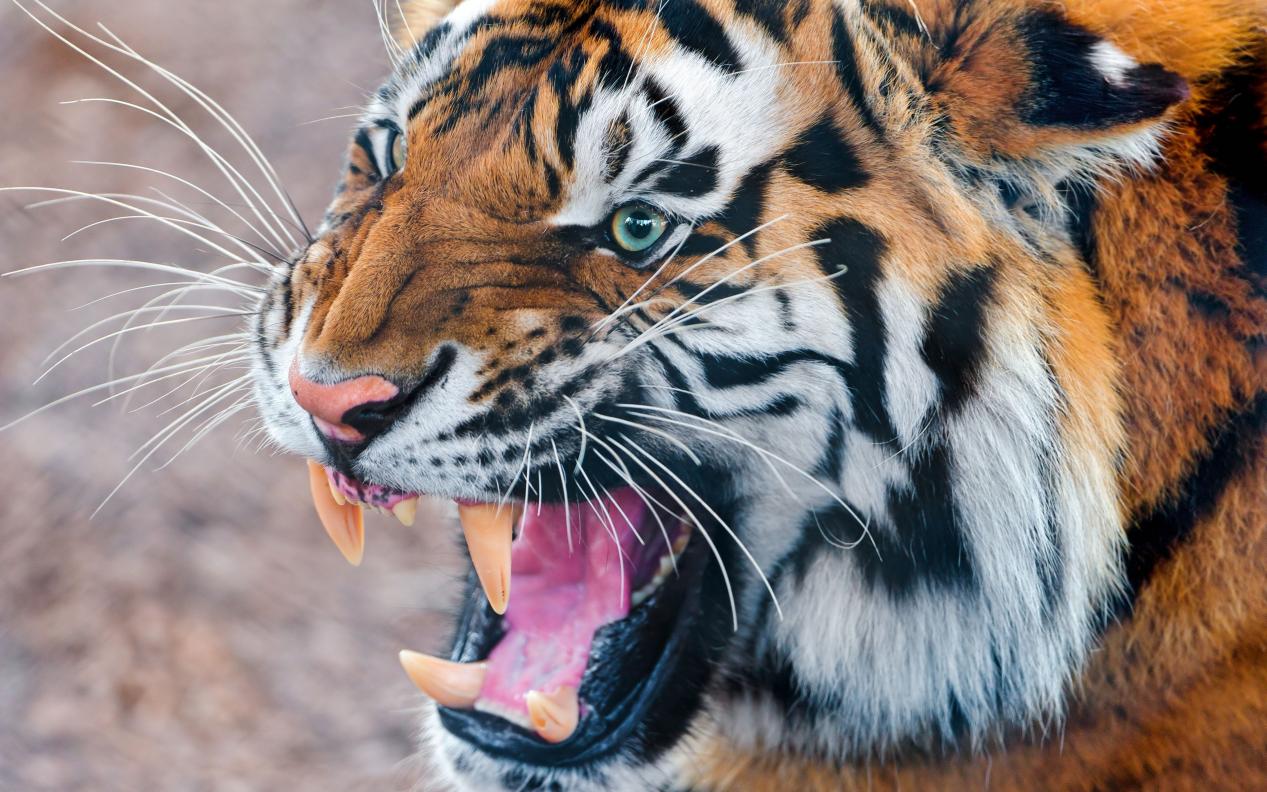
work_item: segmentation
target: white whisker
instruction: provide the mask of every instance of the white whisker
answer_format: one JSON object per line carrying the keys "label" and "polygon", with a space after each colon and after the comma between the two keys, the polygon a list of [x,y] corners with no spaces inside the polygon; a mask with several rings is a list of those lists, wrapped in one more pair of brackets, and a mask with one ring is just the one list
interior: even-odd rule
{"label": "white whisker", "polygon": [[667,495],[679,504],[686,514],[688,519],[694,524],[708,545],[717,563],[725,585],[732,614],[732,627],[734,631],[738,632],[738,613],[732,584],[723,559],[716,545],[702,523],[686,503],[658,476],[629,450],[625,448],[614,439],[608,439],[611,447],[622,452],[656,482]]}
{"label": "white whisker", "polygon": [[698,502],[705,510],[726,532],[736,544],[752,566],[765,587],[780,619],[783,615],[778,599],[767,577],[745,543],[723,518],[709,505],[707,501],[667,466],[644,449],[627,435],[621,434],[621,439],[675,481],[684,491]]}

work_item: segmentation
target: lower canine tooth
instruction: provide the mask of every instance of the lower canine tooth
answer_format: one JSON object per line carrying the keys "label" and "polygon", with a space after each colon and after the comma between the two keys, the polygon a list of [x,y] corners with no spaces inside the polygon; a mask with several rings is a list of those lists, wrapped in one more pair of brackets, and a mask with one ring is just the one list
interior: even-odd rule
{"label": "lower canine tooth", "polygon": [[558,743],[567,739],[575,732],[579,719],[579,702],[576,689],[569,686],[562,686],[549,695],[540,691],[531,691],[525,695],[525,701],[534,730],[544,740],[551,743]]}
{"label": "lower canine tooth", "polygon": [[364,525],[361,507],[353,503],[340,503],[336,501],[325,470],[321,465],[308,460],[311,495],[319,518],[326,531],[346,560],[354,566],[359,566],[363,558],[364,544]]}
{"label": "lower canine tooth", "polygon": [[341,492],[331,480],[327,476],[327,483],[329,484],[331,495],[336,504],[340,506],[344,506],[347,504],[347,500]]}
{"label": "lower canine tooth", "polygon": [[392,508],[392,512],[399,521],[406,527],[412,527],[415,522],[418,503],[418,498],[412,498],[397,503]]}
{"label": "lower canine tooth", "polygon": [[509,601],[511,576],[511,549],[516,511],[512,507],[493,504],[461,505],[458,510],[473,565],[491,607],[497,614],[504,614]]}
{"label": "lower canine tooth", "polygon": [[400,652],[399,657],[402,666],[413,683],[425,694],[442,706],[457,709],[470,709],[479,696],[487,670],[486,663],[463,664],[444,660],[412,651],[405,650]]}

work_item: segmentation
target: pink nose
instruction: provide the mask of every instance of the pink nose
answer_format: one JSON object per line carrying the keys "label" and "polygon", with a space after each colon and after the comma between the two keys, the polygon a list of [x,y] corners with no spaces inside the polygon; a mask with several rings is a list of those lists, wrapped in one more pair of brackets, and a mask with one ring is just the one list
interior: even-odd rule
{"label": "pink nose", "polygon": [[359,377],[330,385],[323,385],[307,379],[299,373],[297,358],[289,370],[289,383],[296,402],[313,417],[314,422],[322,433],[336,440],[353,443],[365,441],[367,435],[382,428],[385,422],[381,417],[368,414],[361,416],[358,408],[389,402],[399,394],[398,387],[382,377],[372,375]]}

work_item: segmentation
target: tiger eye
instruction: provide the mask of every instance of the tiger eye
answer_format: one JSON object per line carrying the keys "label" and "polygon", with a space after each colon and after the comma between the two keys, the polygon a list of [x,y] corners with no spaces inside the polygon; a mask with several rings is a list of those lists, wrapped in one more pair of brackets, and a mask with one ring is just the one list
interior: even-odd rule
{"label": "tiger eye", "polygon": [[397,133],[393,137],[391,152],[391,158],[390,169],[393,173],[402,168],[405,161],[407,151],[405,135]]}
{"label": "tiger eye", "polygon": [[614,242],[626,252],[642,252],[653,246],[664,234],[668,226],[668,221],[662,213],[644,205],[634,205],[621,208],[614,213],[611,220],[611,235]]}

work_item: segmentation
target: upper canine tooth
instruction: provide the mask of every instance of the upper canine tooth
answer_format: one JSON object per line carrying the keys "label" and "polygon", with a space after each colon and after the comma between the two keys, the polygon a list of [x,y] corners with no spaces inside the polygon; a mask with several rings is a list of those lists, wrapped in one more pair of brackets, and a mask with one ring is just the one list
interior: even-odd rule
{"label": "upper canine tooth", "polygon": [[487,663],[460,663],[448,661],[404,649],[399,655],[400,662],[408,676],[421,691],[442,706],[457,709],[467,709],[472,708],[480,693],[487,670]]}
{"label": "upper canine tooth", "polygon": [[579,702],[576,687],[562,686],[552,693],[548,694],[536,690],[528,692],[525,696],[525,701],[533,728],[542,739],[551,743],[558,743],[567,739],[575,732],[579,719]]}
{"label": "upper canine tooth", "polygon": [[400,501],[392,507],[392,512],[397,519],[406,527],[411,527],[415,524],[418,502],[418,498],[414,497],[407,500]]}
{"label": "upper canine tooth", "polygon": [[319,518],[326,531],[346,560],[354,566],[359,566],[363,558],[364,546],[364,527],[362,509],[358,504],[337,502],[325,470],[319,463],[308,460],[311,495]]}
{"label": "upper canine tooth", "polygon": [[491,608],[498,614],[504,614],[509,601],[511,577],[511,549],[514,525],[514,511],[511,507],[494,504],[460,505],[458,509],[470,556]]}

